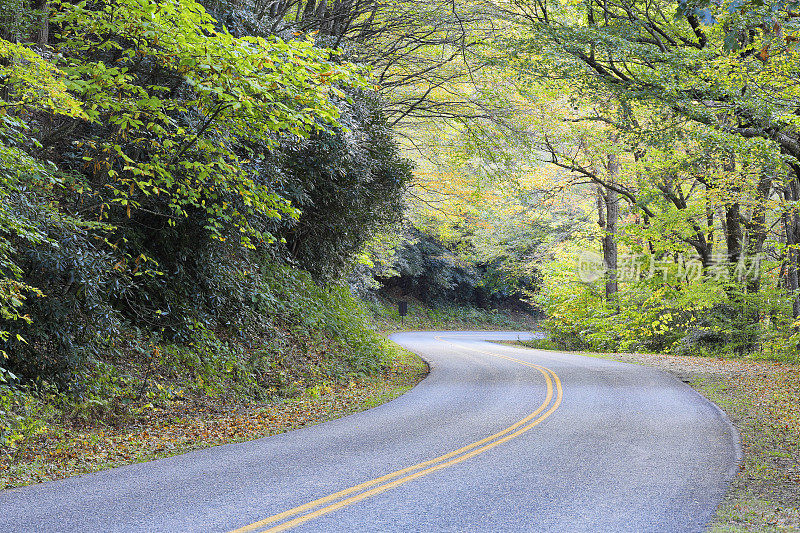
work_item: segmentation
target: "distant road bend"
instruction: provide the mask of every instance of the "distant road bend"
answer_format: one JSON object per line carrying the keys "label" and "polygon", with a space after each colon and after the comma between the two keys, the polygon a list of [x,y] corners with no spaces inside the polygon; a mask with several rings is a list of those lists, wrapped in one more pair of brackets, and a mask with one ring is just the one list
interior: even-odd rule
{"label": "distant road bend", "polygon": [[323,531],[620,531],[687,532],[704,531],[736,470],[740,454],[736,432],[718,408],[672,377],[651,368],[580,356],[524,349],[485,341],[513,339],[528,334],[472,332],[417,332],[392,335],[395,341],[425,358],[431,365],[431,375],[404,396],[373,409],[330,422],[246,443],[222,446],[56,482],[0,492],[0,531]]}

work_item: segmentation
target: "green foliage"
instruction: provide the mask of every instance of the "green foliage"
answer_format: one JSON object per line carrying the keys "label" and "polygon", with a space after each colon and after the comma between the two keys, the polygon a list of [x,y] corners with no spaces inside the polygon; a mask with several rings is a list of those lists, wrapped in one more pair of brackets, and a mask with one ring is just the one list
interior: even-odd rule
{"label": "green foliage", "polygon": [[468,305],[445,305],[432,307],[416,301],[409,302],[407,316],[400,318],[396,301],[394,299],[378,298],[368,302],[367,305],[373,316],[374,321],[380,330],[391,331],[410,329],[430,330],[467,329],[512,330],[522,331],[534,329],[536,325],[534,319],[526,313],[519,313],[515,315],[495,309],[487,310]]}
{"label": "green foliage", "polygon": [[[26,137],[24,119],[26,112],[42,111],[56,113],[68,117],[81,117],[82,113],[79,101],[68,93],[61,71],[26,47],[0,39],[0,79],[4,81],[4,90],[0,95],[0,356],[6,359],[8,342],[26,343],[24,338],[8,324],[17,322],[30,323],[31,317],[23,311],[24,301],[30,297],[39,297],[43,295],[40,289],[22,280],[23,271],[16,258],[19,246],[40,246],[47,242],[47,235],[36,224],[35,217],[50,218],[60,224],[76,227],[80,225],[74,218],[60,215],[40,194],[51,194],[58,186],[58,181],[53,174],[53,166],[30,156],[23,148],[37,145]],[[6,363],[0,360],[0,378],[13,377],[5,368]]]}
{"label": "green foliage", "polygon": [[542,324],[549,334],[549,342],[557,348],[576,350],[653,352],[691,355],[740,356],[774,359],[794,359],[796,337],[789,317],[790,297],[780,289],[765,287],[759,292],[749,290],[748,283],[704,277],[689,283],[664,283],[665,278],[674,279],[675,272],[665,271],[664,276],[646,277],[636,282],[622,282],[617,298],[610,304],[606,298],[603,279],[588,283],[575,280],[575,265],[568,262],[555,262],[545,270],[545,288],[535,299],[548,315]]}
{"label": "green foliage", "polygon": [[[271,399],[294,396],[306,388],[325,381],[337,383],[359,376],[372,375],[384,369],[391,349],[386,340],[368,328],[369,316],[362,306],[345,288],[320,286],[307,274],[294,269],[262,263],[258,270],[228,285],[232,292],[239,291],[239,299],[227,301],[227,310],[219,314],[217,324],[236,315],[240,321],[213,329],[199,320],[190,321],[183,327],[180,343],[151,338],[148,348],[136,355],[136,364],[143,368],[136,372],[149,380],[135,396],[139,404],[146,400],[153,403],[187,395],[219,396],[240,399]],[[160,385],[162,380],[172,383],[182,383],[180,390]],[[96,396],[110,398],[124,396],[124,390]],[[95,386],[99,378],[87,377],[87,385]],[[120,377],[99,381],[119,382]]]}
{"label": "green foliage", "polygon": [[[270,289],[264,293],[273,295],[277,304],[267,311],[279,315],[290,321],[293,333],[308,341],[310,350],[319,351],[322,355],[339,356],[324,362],[323,366],[334,378],[347,373],[366,374],[373,373],[384,366],[388,341],[365,326],[370,323],[370,318],[363,305],[352,297],[347,288],[340,286],[325,287],[314,282],[308,275],[287,269],[280,269],[271,273],[267,271],[266,282]],[[330,340],[324,340],[316,332],[323,332]]]}
{"label": "green foliage", "polygon": [[54,410],[38,396],[26,391],[0,384],[0,452],[13,449],[26,439],[32,438],[47,431],[46,420]]}
{"label": "green foliage", "polygon": [[84,359],[107,346],[107,340],[120,334],[120,321],[109,302],[109,295],[133,282],[134,274],[118,265],[119,258],[96,231],[100,227],[95,223],[83,223],[58,211],[42,192],[20,190],[7,195],[8,203],[6,212],[10,219],[22,224],[16,231],[7,224],[9,251],[15,274],[25,282],[24,302],[20,301],[16,315],[4,316],[3,329],[10,333],[5,343],[9,370],[26,379],[39,381],[54,379],[61,387],[67,384]]}
{"label": "green foliage", "polygon": [[[487,249],[481,247],[468,235],[460,234],[452,235],[447,240],[435,235],[446,228],[437,221],[428,221],[427,227],[419,228],[408,223],[391,243],[378,244],[372,251],[375,260],[369,268],[365,269],[379,284],[382,294],[401,295],[419,300],[427,305],[439,308],[453,306],[488,308],[508,307],[530,312],[530,306],[522,300],[525,291],[536,291],[536,265],[526,262],[511,249],[513,245],[509,243],[498,244],[495,250],[504,250],[484,255]],[[371,289],[364,287],[360,291],[368,298]],[[530,247],[536,247],[536,242],[531,238]]]}
{"label": "green foliage", "polygon": [[[308,40],[284,40],[271,35],[234,37],[193,0],[154,3],[141,0],[116,0],[112,2],[50,2],[51,49],[45,51],[0,39],[0,228],[0,351],[0,377],[55,384],[95,398],[125,396],[114,387],[90,392],[102,362],[128,352],[149,353],[144,340],[154,336],[181,353],[186,342],[197,342],[200,361],[210,352],[227,361],[242,354],[213,339],[218,328],[251,333],[264,326],[251,316],[255,309],[275,298],[254,280],[264,263],[276,262],[283,252],[274,241],[291,233],[294,251],[306,250],[308,268],[335,278],[379,223],[393,219],[409,169],[399,157],[377,100],[363,92],[356,103],[342,89],[366,85],[360,68]],[[276,179],[271,162],[286,161],[283,171],[292,167],[290,180]],[[345,240],[338,237],[351,225],[356,227]],[[300,221],[298,206],[307,214]]]}
{"label": "green foliage", "polygon": [[89,121],[99,126],[99,131],[73,143],[78,149],[75,164],[82,160],[91,190],[100,195],[93,210],[99,216],[118,221],[120,209],[129,218],[138,208],[156,212],[170,223],[202,212],[204,228],[217,238],[223,238],[223,228],[231,225],[239,230],[243,246],[271,240],[271,236],[252,222],[254,216],[277,218],[297,213],[265,183],[246,171],[242,161],[274,146],[277,131],[302,137],[325,124],[334,124],[339,112],[329,96],[343,94],[333,84],[358,78],[354,66],[328,59],[331,52],[315,48],[310,40],[286,42],[278,38],[235,38],[224,30],[218,31],[202,6],[190,0],[153,3],[141,0],[121,0],[109,3],[60,3],[52,21],[60,28],[57,48],[65,57],[59,63],[67,79],[67,87],[80,97]]}
{"label": "green foliage", "polygon": [[67,117],[88,119],[89,115],[84,110],[81,100],[69,91],[72,87],[67,78],[68,74],[51,61],[46,60],[37,53],[24,45],[12,43],[0,37],[0,79],[3,83],[3,90],[0,96],[0,116],[3,120],[0,124],[0,130],[4,137],[14,133],[17,140],[21,138],[21,131],[24,127],[24,120],[32,113],[38,111],[47,111]]}
{"label": "green foliage", "polygon": [[277,190],[302,211],[296,222],[290,222],[278,233],[286,242],[287,249],[303,268],[311,272],[317,279],[332,280],[340,278],[353,263],[357,255],[378,229],[391,227],[399,221],[403,206],[403,195],[411,178],[411,164],[400,157],[397,144],[381,110],[382,103],[372,92],[349,90],[352,97],[349,102],[342,102],[341,128],[314,135],[310,139],[285,146],[275,163]]}
{"label": "green foliage", "polygon": [[122,331],[113,356],[109,354],[87,356],[71,383],[73,394],[48,397],[41,391],[56,390],[43,383],[37,392],[0,385],[1,451],[13,451],[20,443],[41,433],[54,409],[69,419],[83,423],[113,424],[142,417],[171,403],[213,399],[240,403],[287,398],[386,371],[396,350],[390,342],[372,329],[370,313],[342,287],[325,287],[314,282],[309,275],[294,269],[263,263],[259,271],[238,281],[249,296],[240,302],[237,313],[244,316],[239,327],[219,327],[213,329],[198,321],[190,322],[183,332],[183,340],[179,343],[161,339],[156,335],[134,339],[130,330]]}
{"label": "green foliage", "polygon": [[405,228],[405,239],[396,250],[390,268],[383,272],[378,270],[377,274],[387,291],[396,288],[406,295],[412,296],[426,303],[437,304],[474,302],[481,280],[476,267],[460,257],[439,240],[413,227]]}
{"label": "green foliage", "polygon": [[32,9],[31,0],[0,0],[0,38],[9,40],[14,42],[25,41],[33,32],[35,26],[42,14],[41,11]]}

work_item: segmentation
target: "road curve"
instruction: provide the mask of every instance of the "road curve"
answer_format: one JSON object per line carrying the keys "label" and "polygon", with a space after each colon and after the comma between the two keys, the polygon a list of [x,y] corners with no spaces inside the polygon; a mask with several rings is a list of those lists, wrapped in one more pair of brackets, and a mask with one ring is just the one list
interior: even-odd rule
{"label": "road curve", "polygon": [[740,454],[736,432],[718,408],[672,377],[647,367],[573,355],[514,348],[483,341],[518,338],[517,333],[449,332],[418,332],[393,335],[393,340],[426,358],[432,374],[404,396],[373,409],[323,424],[247,443],[228,445],[45,484],[0,492],[0,531],[325,531],[627,531],[680,532],[703,531],[737,469]]}

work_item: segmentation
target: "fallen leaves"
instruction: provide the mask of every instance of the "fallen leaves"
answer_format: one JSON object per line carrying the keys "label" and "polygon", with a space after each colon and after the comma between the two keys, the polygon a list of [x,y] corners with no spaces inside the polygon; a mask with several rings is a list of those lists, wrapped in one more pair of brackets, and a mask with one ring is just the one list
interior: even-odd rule
{"label": "fallen leaves", "polygon": [[0,484],[5,488],[41,482],[186,452],[215,445],[251,440],[319,423],[372,407],[400,395],[423,378],[426,372],[424,364],[418,358],[404,354],[399,356],[385,374],[317,388],[317,393],[275,403],[234,404],[211,398],[193,402],[175,401],[160,409],[154,409],[146,416],[121,427],[97,426],[74,428],[65,425],[53,427],[44,435],[30,442],[13,456],[0,457]]}

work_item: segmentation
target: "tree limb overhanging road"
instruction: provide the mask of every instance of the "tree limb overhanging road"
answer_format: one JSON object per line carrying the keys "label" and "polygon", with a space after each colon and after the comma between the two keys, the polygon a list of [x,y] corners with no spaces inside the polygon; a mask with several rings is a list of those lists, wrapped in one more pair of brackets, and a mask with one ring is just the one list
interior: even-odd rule
{"label": "tree limb overhanging road", "polygon": [[394,334],[394,340],[428,360],[432,374],[410,392],[377,408],[319,425],[246,443],[221,446],[169,458],[39,485],[0,492],[0,531],[278,531],[293,528],[297,531],[703,531],[738,467],[740,453],[736,432],[720,410],[675,378],[654,369],[601,359],[516,348],[483,341],[518,338],[517,333],[421,332]]}

